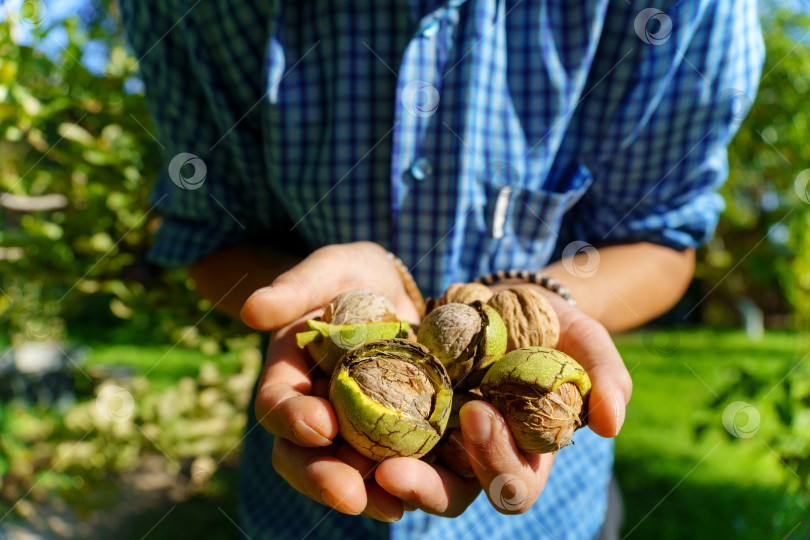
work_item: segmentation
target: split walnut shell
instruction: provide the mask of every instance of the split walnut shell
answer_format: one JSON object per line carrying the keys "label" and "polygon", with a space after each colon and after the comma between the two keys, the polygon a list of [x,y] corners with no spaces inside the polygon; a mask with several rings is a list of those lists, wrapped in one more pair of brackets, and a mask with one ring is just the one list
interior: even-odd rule
{"label": "split walnut shell", "polygon": [[428,348],[446,367],[455,388],[462,390],[478,386],[488,367],[504,354],[507,342],[506,327],[497,312],[492,308],[480,302],[475,302],[471,305],[452,303],[441,306],[430,312],[421,322],[417,335],[417,341]]}
{"label": "split walnut shell", "polygon": [[307,324],[310,330],[296,334],[296,340],[299,348],[306,348],[312,358],[326,374],[331,375],[340,359],[348,351],[366,342],[382,339],[408,338],[410,331],[410,324],[404,321],[384,322],[372,322],[364,324],[353,324],[337,325],[317,320],[306,320]]}
{"label": "split walnut shell", "polygon": [[330,383],[329,398],[337,417],[341,436],[362,455],[376,461],[398,456],[422,457],[436,445],[444,433],[450,414],[453,395],[449,377],[444,367],[426,348],[412,341],[397,339],[390,339],[366,343],[347,352],[334,371]]}
{"label": "split walnut shell", "polygon": [[560,332],[560,324],[557,314],[547,299],[537,292],[529,288],[519,287],[503,290],[495,294],[488,302],[501,316],[507,329],[507,352],[522,348],[537,346],[554,348],[558,344]]}
{"label": "split walnut shell", "polygon": [[506,420],[517,446],[523,451],[533,453],[543,453],[554,452],[568,445],[575,430],[586,424],[587,400],[591,387],[590,379],[582,366],[569,356],[557,350],[540,347],[530,347],[513,351],[501,358],[485,375],[480,388],[485,400],[498,409]]}

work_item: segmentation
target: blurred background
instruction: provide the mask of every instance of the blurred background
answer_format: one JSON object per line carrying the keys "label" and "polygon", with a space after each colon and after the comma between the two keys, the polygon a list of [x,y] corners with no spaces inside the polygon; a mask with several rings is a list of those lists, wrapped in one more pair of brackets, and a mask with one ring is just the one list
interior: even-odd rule
{"label": "blurred background", "polygon": [[[137,538],[235,537],[238,449],[251,389],[261,361],[257,337],[215,312],[209,302],[198,299],[183,272],[162,272],[146,263],[144,255],[159,221],[147,204],[148,190],[162,164],[160,143],[152,136],[137,65],[119,28],[117,4],[110,0],[0,1],[0,530],[13,538]],[[682,304],[647,328],[615,337],[635,381],[634,397],[616,447],[616,474],[625,496],[625,538],[810,538],[810,339],[810,18],[803,2],[763,2],[760,7],[768,52],[759,94],[730,150],[730,180],[722,190],[728,204],[714,239],[701,253],[694,282]]]}

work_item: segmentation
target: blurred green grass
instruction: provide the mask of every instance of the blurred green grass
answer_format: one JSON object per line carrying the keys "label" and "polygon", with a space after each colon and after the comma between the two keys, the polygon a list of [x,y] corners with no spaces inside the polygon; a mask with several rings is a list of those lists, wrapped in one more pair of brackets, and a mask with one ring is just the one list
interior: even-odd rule
{"label": "blurred green grass", "polygon": [[[790,333],[767,333],[761,341],[751,341],[740,331],[717,332],[702,330],[639,331],[614,337],[634,380],[634,391],[623,431],[616,442],[616,474],[624,496],[625,512],[623,537],[632,538],[781,538],[793,529],[790,538],[803,538],[806,532],[790,512],[792,499],[784,490],[791,474],[768,447],[756,437],[742,439],[726,436],[721,423],[723,404],[708,413],[708,422],[720,427],[696,437],[695,426],[706,414],[706,406],[729,380],[734,368],[742,366],[762,372],[784,373],[797,358],[798,336]],[[193,376],[204,359],[218,362],[223,373],[238,370],[238,351],[208,356],[187,349],[153,346],[95,344],[85,365],[128,365],[141,375],[151,369],[148,378],[156,389],[171,386],[183,375]],[[226,516],[236,519],[237,476],[233,470],[224,469],[217,473],[215,488],[208,495],[185,501],[148,534],[153,540],[206,535],[213,531],[228,535],[237,532]],[[164,509],[137,518],[128,528],[132,538],[139,538],[163,516]],[[761,430],[767,430],[768,414],[763,410]]]}
{"label": "blurred green grass", "polygon": [[[796,515],[791,513],[792,501],[785,493],[785,482],[793,474],[783,466],[774,452],[757,435],[747,439],[728,437],[722,426],[723,403],[713,411],[706,408],[725,385],[732,383],[733,368],[744,367],[755,372],[786,373],[797,360],[798,337],[790,333],[767,333],[762,340],[752,341],[742,332],[716,332],[701,330],[664,330],[640,332],[617,336],[615,340],[633,377],[634,389],[624,428],[616,443],[616,474],[624,494],[625,508],[624,535],[630,538],[682,538],[687,535],[694,538],[781,538],[798,523]],[[695,436],[695,425],[701,418],[720,428]],[[762,410],[760,429],[764,434],[769,428],[769,411]],[[793,530],[793,539],[804,533],[801,528]]]}

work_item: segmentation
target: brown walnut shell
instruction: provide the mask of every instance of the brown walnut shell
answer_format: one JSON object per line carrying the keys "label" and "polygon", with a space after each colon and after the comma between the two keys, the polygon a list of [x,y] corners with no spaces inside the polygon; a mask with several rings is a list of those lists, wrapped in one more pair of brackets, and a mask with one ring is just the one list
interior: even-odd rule
{"label": "brown walnut shell", "polygon": [[391,301],[386,297],[370,291],[359,289],[351,289],[343,292],[333,299],[326,307],[321,319],[325,322],[335,325],[364,324],[374,322],[394,322],[398,320],[395,313],[395,308]]}
{"label": "brown walnut shell", "polygon": [[507,352],[522,348],[536,346],[555,348],[559,340],[560,328],[559,320],[555,311],[547,299],[537,292],[529,288],[520,287],[499,291],[487,303],[499,313],[507,328]]}

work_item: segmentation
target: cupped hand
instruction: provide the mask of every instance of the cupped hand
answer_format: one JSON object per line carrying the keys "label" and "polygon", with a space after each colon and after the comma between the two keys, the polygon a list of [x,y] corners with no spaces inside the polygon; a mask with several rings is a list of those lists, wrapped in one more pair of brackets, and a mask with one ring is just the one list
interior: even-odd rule
{"label": "cupped hand", "polygon": [[242,306],[241,317],[246,324],[260,330],[277,330],[270,341],[254,407],[258,421],[266,430],[276,436],[272,458],[276,471],[297,490],[312,499],[347,514],[361,514],[385,521],[395,521],[403,516],[404,504],[378,486],[373,477],[374,463],[344,444],[337,443],[338,425],[334,412],[327,399],[328,379],[314,364],[306,352],[297,347],[294,334],[305,329],[304,320],[319,315],[318,311],[333,298],[347,289],[362,288],[385,295],[392,301],[401,319],[418,322],[420,316],[401,283],[400,277],[384,249],[374,243],[359,243],[330,246],[317,250],[295,267],[281,275],[269,286],[255,291]]}
{"label": "cupped hand", "polygon": [[[404,510],[417,509],[446,517],[460,515],[484,489],[495,508],[504,513],[521,513],[529,509],[543,490],[553,463],[553,455],[526,454],[518,450],[500,413],[482,400],[469,403],[461,409],[461,425],[464,443],[477,478],[462,478],[440,465],[412,458],[392,458],[377,464],[339,441],[337,420],[327,397],[328,380],[295,343],[295,333],[303,329],[303,321],[343,290],[360,287],[387,295],[394,303],[400,318],[418,323],[418,315],[384,250],[375,244],[361,243],[323,248],[249,298],[242,310],[243,321],[260,330],[277,330],[270,344],[254,409],[261,425],[277,436],[272,457],[275,470],[297,490],[312,499],[347,514],[361,514],[384,521],[400,520]],[[630,377],[605,328],[559,299],[550,298],[561,319],[561,339],[558,347],[578,360],[590,374],[594,386],[589,408],[590,428],[607,438],[619,432],[631,389]]]}

